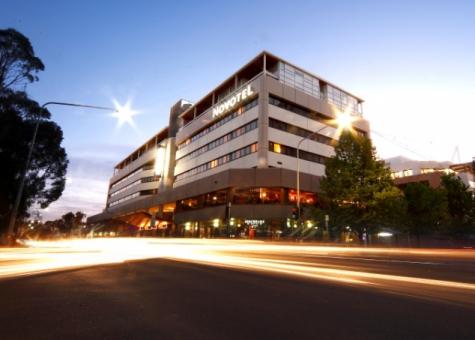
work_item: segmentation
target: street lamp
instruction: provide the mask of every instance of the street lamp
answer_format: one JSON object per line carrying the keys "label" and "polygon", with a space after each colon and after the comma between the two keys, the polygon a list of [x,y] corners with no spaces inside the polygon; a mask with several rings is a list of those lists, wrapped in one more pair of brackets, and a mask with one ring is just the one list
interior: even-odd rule
{"label": "street lamp", "polygon": [[[12,242],[15,239],[14,234],[14,228],[16,221],[18,210],[23,192],[25,182],[27,173],[30,166],[31,159],[34,148],[39,127],[41,120],[40,116],[38,114],[37,116],[33,136],[30,145],[25,165],[25,169],[22,175],[12,212],[10,216],[8,231],[7,235],[11,238]],[[70,103],[62,102],[47,102],[41,106],[41,112],[49,105],[53,105],[68,106],[104,110],[116,112],[119,110],[113,108],[81,104]]]}
{"label": "street lamp", "polygon": [[[301,226],[301,222],[300,199],[300,147],[303,141],[312,137],[328,127],[330,127],[326,125],[302,138],[297,145],[297,171],[296,175],[297,195],[297,209],[298,219],[297,219],[299,228]],[[348,113],[344,112],[336,116],[335,121],[337,124],[337,130],[339,131],[350,128],[352,123],[356,119]]]}

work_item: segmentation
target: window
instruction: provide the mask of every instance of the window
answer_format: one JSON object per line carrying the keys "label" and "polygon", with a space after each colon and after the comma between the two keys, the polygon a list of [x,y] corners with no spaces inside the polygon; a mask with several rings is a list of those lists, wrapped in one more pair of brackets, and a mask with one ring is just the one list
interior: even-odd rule
{"label": "window", "polygon": [[215,192],[209,193],[205,195],[204,196],[204,206],[210,206],[221,205],[226,204],[227,200],[227,194],[226,190],[221,190]]}
{"label": "window", "polygon": [[[307,160],[308,161],[317,163],[324,164],[327,157],[306,151],[300,149],[299,154],[299,158],[303,160]],[[279,153],[292,157],[297,157],[297,149],[292,147],[279,144],[273,142],[269,142],[269,150],[273,152],[275,152],[276,144],[279,145],[278,148],[280,151]]]}
{"label": "window", "polygon": [[311,75],[283,62],[279,62],[279,80],[283,83],[306,93],[320,99],[326,99],[330,103],[337,106],[340,110],[344,111],[349,108],[353,113],[360,113],[360,106],[357,99],[350,95],[330,85],[326,84],[326,96],[320,85],[320,80],[317,78]]}
{"label": "window", "polygon": [[326,85],[327,93],[327,101],[332,104],[336,106],[343,111],[349,110],[353,113],[359,113],[359,108],[357,99],[334,87],[330,85]]}
{"label": "window", "polygon": [[115,201],[109,203],[108,207],[112,207],[118,204],[131,199],[134,198],[141,196],[156,194],[158,191],[155,189],[151,189],[149,190],[145,190],[133,193]]}
{"label": "window", "polygon": [[257,143],[255,143],[220,157],[216,159],[206,163],[200,165],[196,167],[179,174],[175,178],[175,180],[178,181],[191,176],[198,174],[216,167],[230,162],[237,159],[256,152],[257,150]]}
{"label": "window", "polygon": [[316,121],[323,122],[328,125],[335,127],[336,125],[331,123],[330,120],[331,118],[319,113],[310,110],[293,103],[289,102],[285,100],[271,95],[269,98],[269,102],[270,104],[281,108],[285,110],[290,111],[297,114]]}
{"label": "window", "polygon": [[320,98],[320,89],[319,80],[315,77],[309,74],[299,70],[290,65],[283,62],[279,62],[279,78],[281,82],[287,85],[298,89],[310,95],[315,97]]}
{"label": "window", "polygon": [[266,204],[279,204],[281,201],[281,189],[277,188],[260,188],[259,195],[259,196],[261,203]]}
{"label": "window", "polygon": [[236,204],[280,204],[282,195],[280,188],[258,188],[253,188],[239,189],[234,192],[233,197],[233,203]]}
{"label": "window", "polygon": [[[309,192],[302,192],[301,190],[300,195],[300,201],[302,204],[306,204],[313,205],[316,203],[316,194]],[[291,188],[288,192],[288,198],[289,202],[294,203],[298,202],[297,201],[297,191]]]}
{"label": "window", "polygon": [[[308,137],[308,139],[324,144],[331,145],[333,141],[333,139],[325,136],[321,134],[315,134],[311,131],[304,129],[298,127],[269,117],[269,127],[275,128],[289,133],[303,137]],[[280,151],[273,150],[275,152],[280,153]]]}
{"label": "window", "polygon": [[109,202],[109,207],[112,207],[118,204],[133,198],[140,196],[140,192],[137,192],[130,195],[128,195],[122,198],[117,200],[110,203]]}
{"label": "window", "polygon": [[111,197],[113,197],[131,188],[143,183],[146,183],[158,181],[160,180],[160,176],[148,176],[133,182],[130,184],[114,192],[109,195]]}
{"label": "window", "polygon": [[144,166],[139,168],[135,170],[125,177],[123,178],[111,185],[110,189],[114,188],[118,186],[130,178],[143,171],[150,170],[154,168],[154,166],[152,165],[146,165]]}
{"label": "window", "polygon": [[196,133],[186,140],[178,145],[178,150],[199,139],[205,135],[225,124],[235,118],[241,115],[245,112],[249,110],[258,104],[258,100],[256,97],[255,99],[233,111],[210,125],[202,130]]}
{"label": "window", "polygon": [[200,207],[199,200],[199,198],[198,197],[194,197],[192,198],[184,199],[179,201],[178,204],[178,209],[184,211],[196,209]]}
{"label": "window", "polygon": [[221,145],[236,138],[241,135],[253,130],[257,128],[257,120],[255,120],[242,126],[235,130],[197,149],[189,153],[178,159],[179,160],[191,159],[196,157]]}

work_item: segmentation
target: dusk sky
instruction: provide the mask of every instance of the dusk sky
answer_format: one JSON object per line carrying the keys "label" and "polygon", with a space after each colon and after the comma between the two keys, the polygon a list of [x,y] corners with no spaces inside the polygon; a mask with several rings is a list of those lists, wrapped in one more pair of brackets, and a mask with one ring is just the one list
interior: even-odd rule
{"label": "dusk sky", "polygon": [[67,186],[62,198],[43,213],[45,219],[55,218],[70,210],[83,210],[89,215],[99,212],[105,207],[108,180],[115,164],[168,123],[169,107],[181,98],[195,102],[261,51],[266,50],[321,76],[364,99],[364,117],[370,121],[374,143],[381,159],[401,155],[414,159],[459,161],[458,157],[452,158],[455,148],[459,148],[461,162],[469,162],[475,154],[474,130],[475,126],[475,1],[334,1],[241,1],[225,3],[221,1],[182,1],[163,3],[156,1],[45,1],[0,0],[0,27],[15,28],[28,37],[46,67],[38,82],[28,87],[29,94],[40,103],[48,101],[65,101],[106,106],[111,106],[114,99],[123,104],[130,100],[133,109],[140,112],[135,118],[135,127],[125,124],[119,128],[115,118],[101,111],[51,107],[53,118],[64,129],[64,142],[70,161]]}

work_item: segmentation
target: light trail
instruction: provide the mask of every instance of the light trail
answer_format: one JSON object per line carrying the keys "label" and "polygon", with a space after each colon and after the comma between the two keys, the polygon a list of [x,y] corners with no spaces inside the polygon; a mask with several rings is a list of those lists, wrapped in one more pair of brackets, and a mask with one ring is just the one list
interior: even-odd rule
{"label": "light trail", "polygon": [[[130,261],[161,258],[216,267],[274,275],[284,275],[288,277],[297,277],[330,283],[375,289],[427,298],[475,305],[475,283],[433,278],[378,272],[378,268],[368,269],[360,266],[354,261],[364,261],[387,262],[385,270],[390,269],[392,262],[423,266],[433,266],[438,263],[425,259],[429,256],[467,261],[471,265],[475,264],[475,253],[471,250],[399,249],[350,247],[333,247],[269,243],[256,241],[207,239],[158,239],[136,238],[112,238],[108,239],[81,239],[45,242],[25,241],[26,248],[0,248],[0,279],[13,278],[43,273]],[[344,265],[325,262],[333,259],[350,261]],[[368,256],[392,256],[388,259],[368,258]],[[416,257],[416,260],[397,259],[404,256]],[[367,256],[357,258],[353,255]]]}
{"label": "light trail", "polygon": [[364,261],[377,262],[398,263],[416,264],[431,265],[441,265],[444,263],[438,262],[416,261],[399,260],[387,259],[377,259],[360,257],[340,256],[318,255],[306,255],[311,258],[320,257],[335,259],[351,260]]}

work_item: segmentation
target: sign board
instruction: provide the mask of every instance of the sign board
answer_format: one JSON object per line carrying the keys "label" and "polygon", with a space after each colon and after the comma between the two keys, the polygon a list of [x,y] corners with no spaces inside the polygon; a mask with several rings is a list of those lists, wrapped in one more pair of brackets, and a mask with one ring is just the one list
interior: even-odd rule
{"label": "sign board", "polygon": [[251,85],[247,85],[247,86],[229,98],[217,105],[213,108],[212,117],[215,118],[229,111],[234,108],[238,104],[243,101],[248,97],[249,97],[254,94],[253,89],[252,91]]}
{"label": "sign board", "polygon": [[245,222],[243,223],[256,227],[260,225],[263,225],[265,222],[265,220],[255,219],[247,219],[243,221]]}

